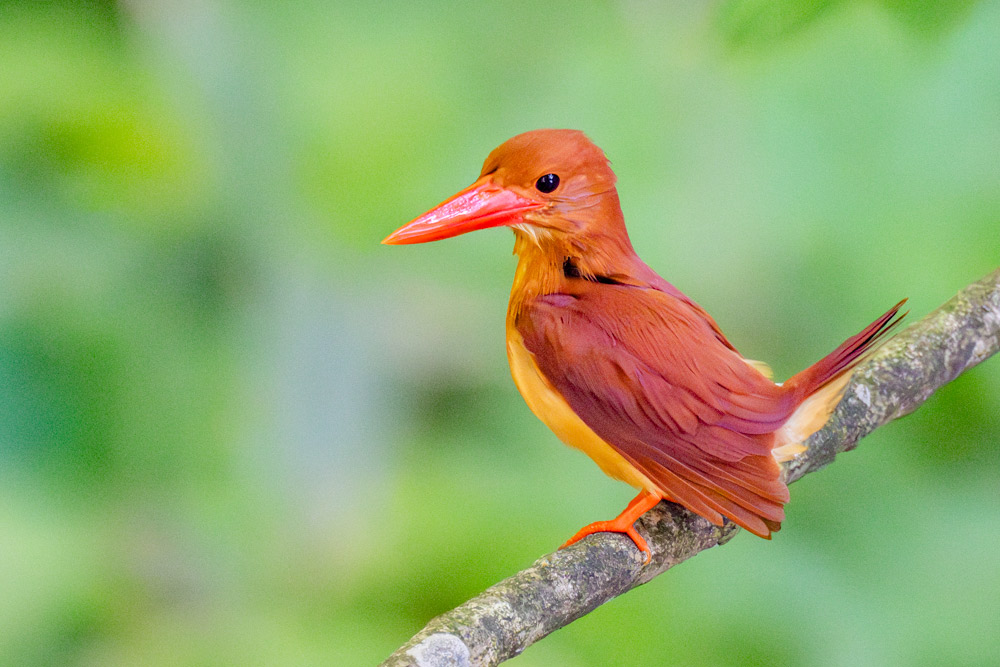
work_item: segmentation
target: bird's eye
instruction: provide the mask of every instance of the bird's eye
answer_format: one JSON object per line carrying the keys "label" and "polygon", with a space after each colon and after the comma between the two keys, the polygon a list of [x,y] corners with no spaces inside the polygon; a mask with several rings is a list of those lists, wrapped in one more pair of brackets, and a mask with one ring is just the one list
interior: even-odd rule
{"label": "bird's eye", "polygon": [[549,173],[542,176],[537,180],[535,185],[536,189],[543,193],[551,193],[557,188],[560,182],[559,176],[553,173]]}

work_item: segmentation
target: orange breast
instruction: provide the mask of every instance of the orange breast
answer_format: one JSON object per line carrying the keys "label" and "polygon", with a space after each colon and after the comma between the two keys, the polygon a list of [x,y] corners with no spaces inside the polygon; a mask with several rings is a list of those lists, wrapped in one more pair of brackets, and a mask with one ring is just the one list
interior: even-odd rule
{"label": "orange breast", "polygon": [[514,328],[509,328],[507,334],[507,352],[513,378],[516,385],[532,412],[555,433],[558,438],[568,445],[581,450],[594,460],[606,475],[639,488],[655,492],[657,487],[581,420],[566,402],[539,371],[530,353],[524,346],[520,335]]}

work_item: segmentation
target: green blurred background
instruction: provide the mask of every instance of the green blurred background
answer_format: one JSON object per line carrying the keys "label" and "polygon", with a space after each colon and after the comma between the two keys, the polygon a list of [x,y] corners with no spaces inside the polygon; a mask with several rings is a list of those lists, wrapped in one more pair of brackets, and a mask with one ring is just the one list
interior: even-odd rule
{"label": "green blurred background", "polygon": [[[550,551],[587,522],[616,515],[633,493],[556,440],[527,410],[509,378],[504,351],[504,310],[514,266],[509,231],[493,230],[422,247],[383,248],[381,237],[474,180],[488,151],[515,133],[544,126],[583,128],[613,161],[635,246],[648,263],[706,307],[745,355],[769,361],[784,378],[822,356],[905,295],[915,321],[1000,262],[1000,2],[865,1],[400,3],[245,3],[129,0],[115,2],[4,2],[0,11],[0,663],[14,665],[372,665],[438,614]],[[1000,663],[1000,362],[994,359],[942,389],[921,411],[872,435],[837,464],[796,484],[784,529],[771,543],[743,534],[549,637],[513,661],[518,665],[980,665]]]}

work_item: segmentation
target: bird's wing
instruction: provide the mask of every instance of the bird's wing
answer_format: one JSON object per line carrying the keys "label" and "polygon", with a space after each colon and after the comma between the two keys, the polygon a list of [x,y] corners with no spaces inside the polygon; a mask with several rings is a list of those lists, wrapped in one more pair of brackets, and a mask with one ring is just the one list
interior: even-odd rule
{"label": "bird's wing", "polygon": [[576,414],[599,436],[658,486],[660,493],[718,524],[724,515],[764,538],[779,527],[788,493],[771,452],[775,432],[795,409],[794,398],[759,372],[716,335],[717,328],[681,300],[655,289],[589,283],[593,288],[538,297],[526,304],[515,325],[539,370]]}

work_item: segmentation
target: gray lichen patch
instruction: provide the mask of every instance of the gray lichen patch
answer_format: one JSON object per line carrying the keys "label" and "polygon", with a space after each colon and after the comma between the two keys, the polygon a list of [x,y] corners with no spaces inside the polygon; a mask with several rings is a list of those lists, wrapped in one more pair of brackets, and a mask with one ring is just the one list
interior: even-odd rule
{"label": "gray lichen patch", "polygon": [[471,667],[469,648],[456,636],[444,633],[436,633],[427,637],[406,651],[406,655],[412,658],[414,667]]}

